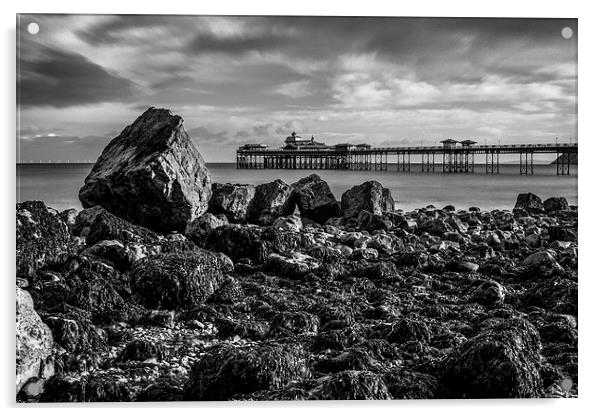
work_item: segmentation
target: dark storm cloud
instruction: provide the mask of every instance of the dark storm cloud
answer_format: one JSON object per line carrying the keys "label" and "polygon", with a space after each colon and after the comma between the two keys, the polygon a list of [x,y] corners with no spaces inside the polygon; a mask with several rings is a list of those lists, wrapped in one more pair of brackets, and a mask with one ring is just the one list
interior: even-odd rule
{"label": "dark storm cloud", "polygon": [[274,50],[286,44],[281,38],[268,33],[264,34],[248,36],[226,37],[218,37],[214,35],[206,33],[201,33],[194,38],[187,46],[188,50],[195,53],[211,53],[234,54],[248,53],[254,51],[263,51]]}
{"label": "dark storm cloud", "polygon": [[136,87],[132,81],[111,73],[101,66],[78,54],[40,45],[34,58],[21,55],[19,61],[19,74],[17,85],[19,104],[26,106],[41,106],[64,107],[85,104],[109,102],[123,102],[132,100]]}

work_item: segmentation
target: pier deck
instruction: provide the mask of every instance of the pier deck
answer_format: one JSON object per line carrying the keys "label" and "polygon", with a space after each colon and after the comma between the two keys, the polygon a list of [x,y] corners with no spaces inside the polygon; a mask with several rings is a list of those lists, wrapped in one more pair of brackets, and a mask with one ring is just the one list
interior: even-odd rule
{"label": "pier deck", "polygon": [[435,172],[436,166],[440,166],[440,172],[449,173],[475,173],[475,154],[485,154],[485,174],[499,174],[499,154],[514,154],[519,156],[519,174],[534,174],[533,154],[555,154],[558,161],[556,165],[558,175],[569,175],[571,167],[567,158],[560,155],[578,153],[578,143],[555,143],[549,144],[471,145],[465,145],[457,147],[446,145],[440,146],[355,148],[351,145],[343,150],[340,146],[329,146],[317,149],[298,149],[238,148],[236,155],[236,166],[240,169],[305,169],[320,170],[324,169],[347,170],[386,171],[393,166],[399,172],[411,171],[411,162],[420,164],[420,172]]}

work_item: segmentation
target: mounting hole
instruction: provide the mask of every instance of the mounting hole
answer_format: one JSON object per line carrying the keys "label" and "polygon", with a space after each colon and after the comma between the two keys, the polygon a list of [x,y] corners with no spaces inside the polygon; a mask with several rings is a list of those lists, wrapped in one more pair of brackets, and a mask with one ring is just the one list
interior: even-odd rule
{"label": "mounting hole", "polygon": [[561,34],[564,39],[571,39],[573,36],[573,32],[572,28],[568,27],[564,27],[561,31]]}
{"label": "mounting hole", "polygon": [[27,25],[27,30],[31,35],[35,35],[39,32],[40,28],[38,24],[36,22],[32,22]]}

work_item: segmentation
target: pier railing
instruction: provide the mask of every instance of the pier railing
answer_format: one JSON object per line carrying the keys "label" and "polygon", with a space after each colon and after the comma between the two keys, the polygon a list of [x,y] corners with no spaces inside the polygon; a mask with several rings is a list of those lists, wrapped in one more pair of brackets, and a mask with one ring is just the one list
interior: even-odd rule
{"label": "pier railing", "polygon": [[[545,144],[522,144],[451,146],[418,146],[355,148],[342,149],[331,146],[307,149],[278,149],[260,148],[254,149],[238,148],[236,156],[236,164],[238,169],[309,169],[316,170],[327,169],[346,170],[387,171],[393,164],[399,172],[411,171],[411,164],[420,163],[420,172],[435,172],[437,165],[441,166],[440,171],[448,173],[475,173],[475,154],[485,154],[485,174],[499,174],[499,154],[516,154],[519,158],[519,174],[534,174],[533,155],[543,153],[556,154],[557,175],[570,175],[570,155],[578,153],[578,143],[549,143]],[[416,156],[421,157],[417,162]]]}

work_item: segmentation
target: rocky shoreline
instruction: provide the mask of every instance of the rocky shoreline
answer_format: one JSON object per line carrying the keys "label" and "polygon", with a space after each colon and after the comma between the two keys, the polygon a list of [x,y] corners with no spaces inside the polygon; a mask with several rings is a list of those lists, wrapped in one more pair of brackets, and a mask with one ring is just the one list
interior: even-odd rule
{"label": "rocky shoreline", "polygon": [[[58,212],[36,200],[17,204],[17,402],[36,402],[227,400],[291,400],[576,397],[578,390],[577,359],[577,209],[562,198],[540,199],[532,194],[520,194],[513,211],[425,207],[407,212],[396,210],[389,191],[373,180],[349,189],[337,202],[325,181],[313,174],[290,185],[278,180],[263,185],[211,184],[201,157],[190,150],[182,123],[161,110],[150,109],[104,149],[112,158],[99,158],[81,193],[90,208]],[[122,166],[112,146],[129,155]],[[143,144],[146,152],[128,149]]]}

